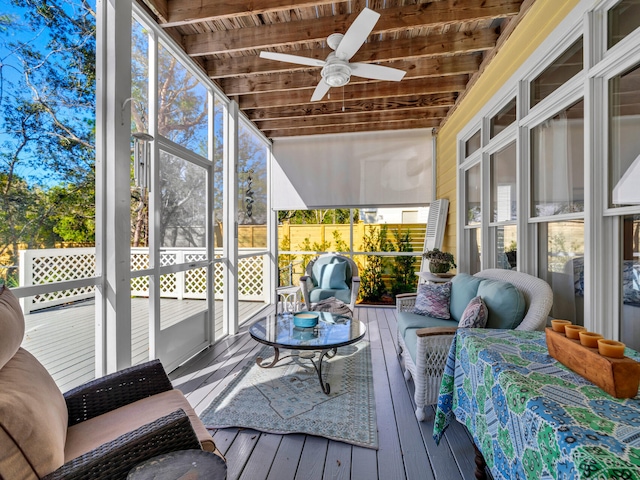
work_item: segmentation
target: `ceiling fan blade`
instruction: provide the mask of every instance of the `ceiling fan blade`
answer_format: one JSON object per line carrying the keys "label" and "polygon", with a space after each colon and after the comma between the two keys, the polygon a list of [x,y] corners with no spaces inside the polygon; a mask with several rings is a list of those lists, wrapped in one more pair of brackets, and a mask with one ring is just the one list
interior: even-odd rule
{"label": "ceiling fan blade", "polygon": [[366,7],[358,16],[349,28],[335,51],[337,57],[346,60],[351,59],[363,44],[371,33],[380,16],[380,14]]}
{"label": "ceiling fan blade", "polygon": [[350,63],[349,65],[352,71],[352,75],[370,79],[390,81],[399,81],[404,77],[406,73],[405,71],[389,67],[374,64],[356,63]]}
{"label": "ceiling fan blade", "polygon": [[263,58],[290,63],[306,65],[314,67],[321,67],[325,65],[325,61],[323,60],[287,54],[276,52],[264,51],[260,51],[260,57]]}
{"label": "ceiling fan blade", "polygon": [[326,83],[324,79],[321,79],[314,92],[311,98],[312,103],[313,102],[321,100],[329,90],[331,88],[329,84]]}

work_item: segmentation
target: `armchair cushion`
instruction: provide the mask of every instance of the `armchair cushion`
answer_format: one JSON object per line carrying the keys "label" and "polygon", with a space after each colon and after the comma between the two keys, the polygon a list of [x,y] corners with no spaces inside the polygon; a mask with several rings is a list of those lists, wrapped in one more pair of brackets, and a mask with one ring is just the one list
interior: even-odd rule
{"label": "armchair cushion", "polygon": [[449,306],[451,297],[451,283],[447,282],[440,284],[433,284],[427,283],[419,284],[416,301],[414,308],[414,313],[429,316],[446,320],[451,318]]}
{"label": "armchair cushion", "polygon": [[397,312],[397,319],[398,333],[403,336],[408,329],[417,329],[431,327],[453,327],[457,326],[457,322],[454,320],[446,320],[429,316],[404,311],[404,312]]}
{"label": "armchair cushion", "polygon": [[215,448],[212,438],[188,402],[179,390],[171,390],[138,401],[69,427],[67,435],[67,442],[64,450],[65,462],[69,461],[146,424],[150,423],[179,409],[183,409],[189,417],[197,437],[204,449],[213,452]]}
{"label": "armchair cushion", "polygon": [[351,291],[348,289],[329,289],[315,288],[309,292],[310,303],[315,304],[330,297],[334,297],[348,305],[351,303]]}
{"label": "armchair cushion", "polygon": [[481,283],[478,288],[477,294],[481,296],[487,306],[489,313],[486,328],[497,329],[514,329],[521,323],[524,317],[526,308],[524,296],[522,292],[512,284],[504,281],[484,279]]}
{"label": "armchair cushion", "polygon": [[68,421],[66,405],[63,396],[47,370],[28,352],[21,347],[13,357],[0,371],[0,477],[11,478],[38,479],[63,465],[64,461],[64,450]]}
{"label": "armchair cushion", "polygon": [[469,302],[460,319],[458,326],[460,328],[484,328],[486,324],[488,316],[488,310],[481,296],[476,296]]}
{"label": "armchair cushion", "polygon": [[3,286],[0,289],[0,369],[14,356],[20,347],[24,336],[25,330],[24,318],[17,299],[10,291]]}
{"label": "armchair cushion", "polygon": [[346,262],[339,262],[330,264],[322,265],[320,279],[319,287],[323,289],[329,289],[348,290],[348,287],[346,283]]}

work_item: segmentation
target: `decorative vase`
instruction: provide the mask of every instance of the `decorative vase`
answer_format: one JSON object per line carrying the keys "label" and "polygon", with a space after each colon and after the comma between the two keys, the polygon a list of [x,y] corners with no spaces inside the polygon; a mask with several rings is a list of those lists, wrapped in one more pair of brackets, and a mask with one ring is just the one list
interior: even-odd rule
{"label": "decorative vase", "polygon": [[438,274],[442,274],[446,273],[450,270],[450,266],[449,263],[438,263],[431,261],[429,263],[429,269],[431,273]]}

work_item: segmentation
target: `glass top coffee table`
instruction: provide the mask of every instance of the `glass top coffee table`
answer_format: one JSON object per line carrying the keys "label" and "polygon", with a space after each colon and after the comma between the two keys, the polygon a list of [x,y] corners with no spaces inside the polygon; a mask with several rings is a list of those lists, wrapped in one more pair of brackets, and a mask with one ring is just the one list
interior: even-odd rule
{"label": "glass top coffee table", "polygon": [[[263,358],[259,357],[256,361],[257,365],[263,368],[273,368],[280,360],[293,356],[297,356],[311,360],[319,379],[323,392],[328,395],[330,391],[330,385],[322,380],[322,365],[324,358],[331,358],[336,354],[337,348],[355,343],[361,340],[366,332],[366,326],[359,320],[326,312],[318,312],[320,316],[317,326],[309,328],[301,328],[294,325],[294,315],[270,315],[259,320],[250,327],[249,331],[252,338],[259,342],[274,348],[274,356],[272,361],[265,363]],[[297,350],[301,352],[280,357],[280,349]],[[314,361],[316,353],[319,353],[319,359]]]}

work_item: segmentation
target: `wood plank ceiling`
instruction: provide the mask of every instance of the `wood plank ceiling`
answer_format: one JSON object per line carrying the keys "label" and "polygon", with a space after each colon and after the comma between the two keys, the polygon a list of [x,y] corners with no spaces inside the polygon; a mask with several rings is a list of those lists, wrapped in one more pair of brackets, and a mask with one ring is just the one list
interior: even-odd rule
{"label": "wood plank ceiling", "polygon": [[[478,73],[495,54],[496,48],[512,30],[534,0],[371,0],[367,1],[287,0],[139,0],[150,10],[159,23],[184,49],[259,128],[268,137],[439,127]],[[372,33],[351,61],[379,64],[407,71],[401,82],[373,81],[353,76],[345,87],[332,88],[329,96],[318,102],[309,101],[320,78],[320,67],[311,67],[259,58],[260,50],[270,50],[324,60],[331,51],[325,39],[333,32],[344,33],[365,6],[382,14]]]}

